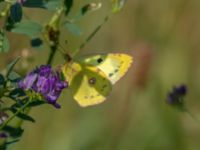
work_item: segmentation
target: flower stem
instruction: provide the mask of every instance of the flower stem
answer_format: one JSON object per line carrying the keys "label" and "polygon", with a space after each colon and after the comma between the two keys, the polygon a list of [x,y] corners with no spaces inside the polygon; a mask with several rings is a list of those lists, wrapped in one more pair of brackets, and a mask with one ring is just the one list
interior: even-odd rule
{"label": "flower stem", "polygon": [[0,126],[0,130],[1,130],[14,118],[28,106],[30,102],[30,99],[23,105],[24,106],[19,109],[11,116]]}
{"label": "flower stem", "polygon": [[48,59],[47,64],[51,65],[55,56],[57,48],[57,46],[53,46],[52,48],[51,46],[51,51]]}

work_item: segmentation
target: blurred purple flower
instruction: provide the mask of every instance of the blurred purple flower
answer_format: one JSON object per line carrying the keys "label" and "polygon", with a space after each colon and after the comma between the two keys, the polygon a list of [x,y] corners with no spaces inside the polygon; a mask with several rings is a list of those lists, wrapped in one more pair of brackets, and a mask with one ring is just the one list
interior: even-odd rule
{"label": "blurred purple flower", "polygon": [[58,72],[54,72],[51,67],[50,65],[43,65],[38,68],[37,68],[28,74],[24,79],[20,80],[18,84],[20,88],[21,88],[25,90],[32,90],[36,92],[37,93],[41,94],[48,103],[53,104],[56,108],[60,108],[60,105],[56,103],[57,100],[60,95],[62,90],[68,86],[68,84],[66,81],[62,81],[60,78],[60,74]]}
{"label": "blurred purple flower", "polygon": [[187,93],[187,87],[184,85],[179,85],[181,86],[174,87],[172,91],[168,93],[167,99],[167,103],[171,105],[176,106],[179,108],[184,109],[184,97]]}
{"label": "blurred purple flower", "polygon": [[7,138],[8,136],[6,133],[2,132],[0,134],[0,139],[3,138]]}
{"label": "blurred purple flower", "polygon": [[25,0],[18,0],[16,1],[22,5],[27,1]]}

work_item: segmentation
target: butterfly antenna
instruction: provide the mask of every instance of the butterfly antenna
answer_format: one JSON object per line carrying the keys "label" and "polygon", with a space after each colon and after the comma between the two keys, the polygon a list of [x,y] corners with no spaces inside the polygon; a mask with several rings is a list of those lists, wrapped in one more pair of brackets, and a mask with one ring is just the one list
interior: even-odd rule
{"label": "butterfly antenna", "polygon": [[102,23],[95,28],[94,30],[85,40],[80,46],[74,53],[73,56],[76,55],[77,52],[85,47],[85,45],[91,41],[91,40],[102,27],[108,20],[109,19],[109,15],[107,15],[104,19]]}
{"label": "butterfly antenna", "polygon": [[66,49],[59,43],[58,45],[59,49],[58,49],[62,54],[66,54]]}

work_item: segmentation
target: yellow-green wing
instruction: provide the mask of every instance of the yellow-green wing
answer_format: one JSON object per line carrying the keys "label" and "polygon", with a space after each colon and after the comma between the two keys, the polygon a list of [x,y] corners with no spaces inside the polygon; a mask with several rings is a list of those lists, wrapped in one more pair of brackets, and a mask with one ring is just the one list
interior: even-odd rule
{"label": "yellow-green wing", "polygon": [[69,87],[72,93],[73,97],[78,103],[80,106],[84,107],[98,104],[104,101],[110,92],[112,88],[112,85],[105,75],[102,71],[95,67],[87,66],[82,66],[79,64],[74,62],[74,63],[71,64],[70,67],[68,65],[68,69],[65,68],[66,66],[63,68],[65,77],[69,79],[70,83],[70,87]]}
{"label": "yellow-green wing", "polygon": [[133,60],[132,56],[126,54],[120,53],[116,53],[116,54],[98,55],[93,56],[89,57],[87,57],[81,60],[81,62],[86,64],[87,65],[95,66],[101,70],[102,71],[103,71],[106,76],[111,82],[113,84],[114,84],[122,77],[123,77],[128,70],[131,65]]}
{"label": "yellow-green wing", "polygon": [[75,62],[71,62],[73,61],[69,62],[64,65],[63,65],[61,69],[64,76],[69,85],[70,86],[73,79],[77,74],[81,72],[82,68],[81,65]]}

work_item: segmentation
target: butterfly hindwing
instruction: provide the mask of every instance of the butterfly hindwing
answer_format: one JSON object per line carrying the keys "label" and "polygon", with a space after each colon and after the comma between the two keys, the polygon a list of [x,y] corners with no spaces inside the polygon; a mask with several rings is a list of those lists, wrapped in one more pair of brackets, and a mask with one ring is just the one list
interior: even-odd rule
{"label": "butterfly hindwing", "polygon": [[112,84],[114,84],[122,77],[123,77],[129,68],[132,62],[132,58],[131,56],[126,54],[118,53],[119,54],[114,54],[100,55],[96,55],[88,57],[85,58],[81,60],[84,63],[88,65],[94,66],[98,68],[105,73],[106,77],[110,80]]}
{"label": "butterfly hindwing", "polygon": [[[79,64],[74,62],[70,67],[74,69],[73,70],[77,70],[78,71],[73,73],[72,69],[68,69],[64,68],[69,72],[64,73],[69,75],[68,76],[68,78],[72,80],[70,80],[70,87],[73,97],[78,103],[79,105],[83,107],[93,105],[98,104],[104,101],[110,92],[112,88],[112,84],[111,83],[106,77],[104,73],[99,69],[95,67],[87,66],[82,66]],[[70,72],[73,77],[69,77]],[[67,79],[67,76],[65,76],[66,77]]]}

